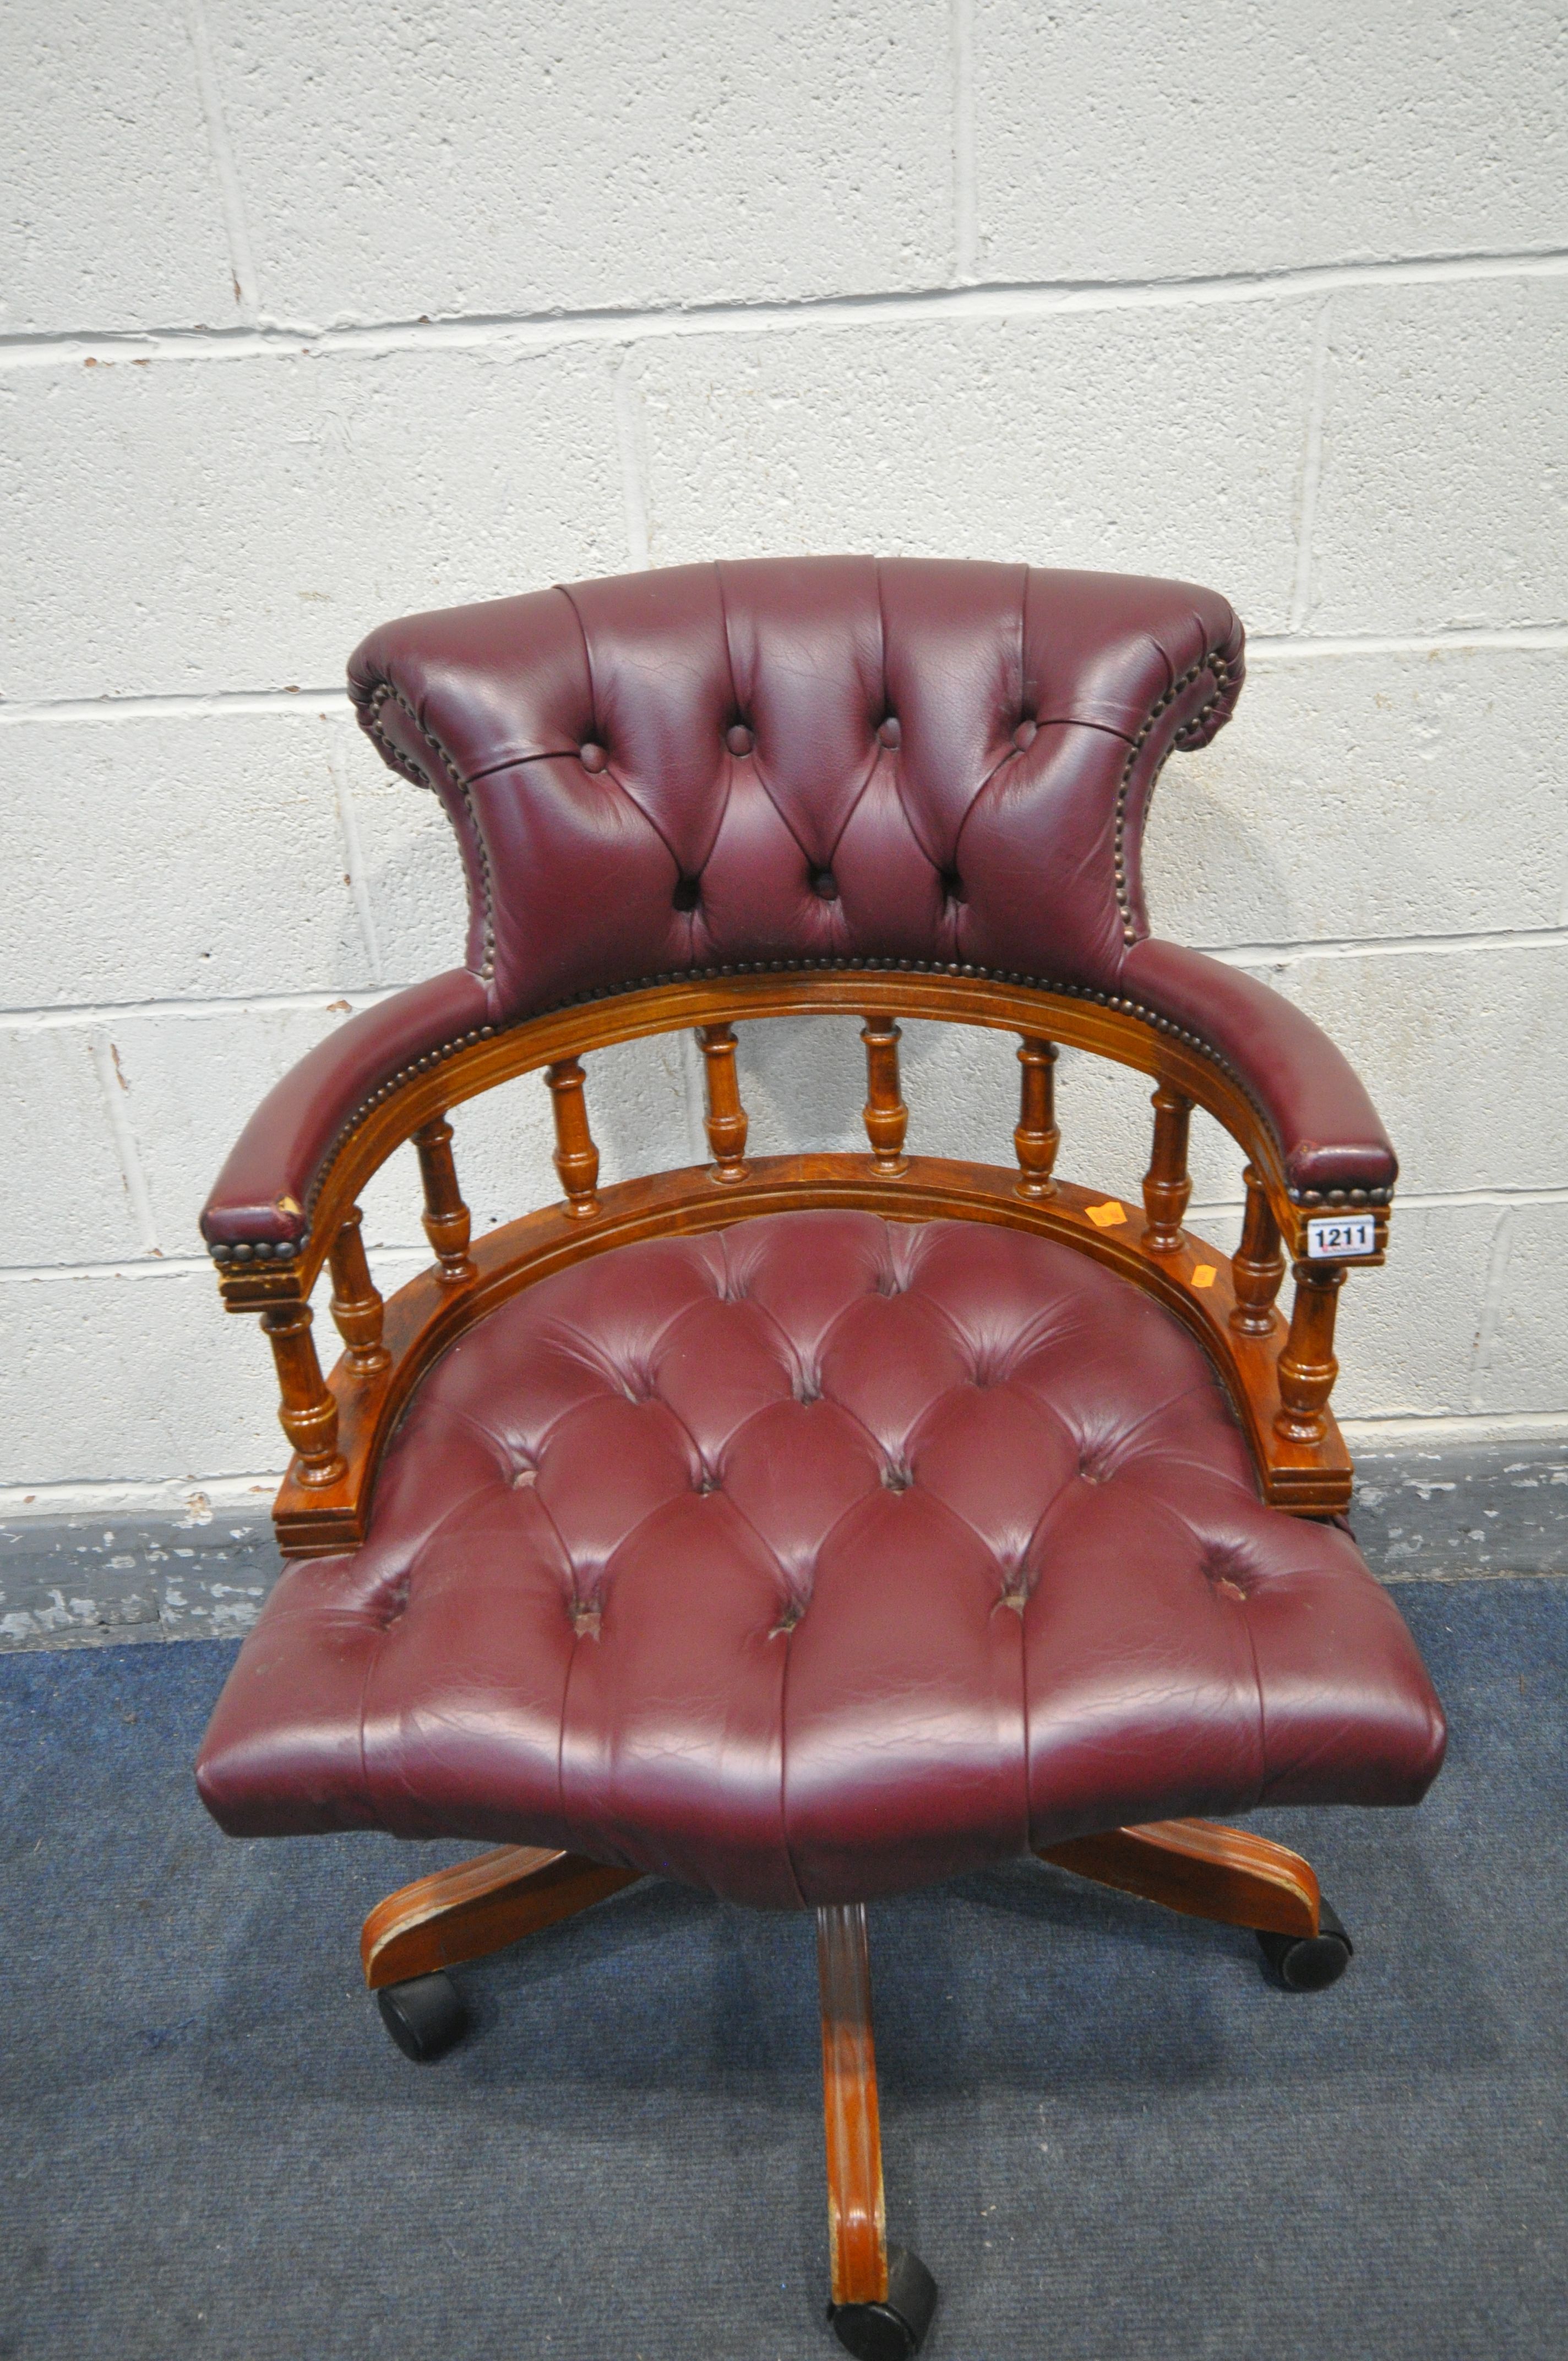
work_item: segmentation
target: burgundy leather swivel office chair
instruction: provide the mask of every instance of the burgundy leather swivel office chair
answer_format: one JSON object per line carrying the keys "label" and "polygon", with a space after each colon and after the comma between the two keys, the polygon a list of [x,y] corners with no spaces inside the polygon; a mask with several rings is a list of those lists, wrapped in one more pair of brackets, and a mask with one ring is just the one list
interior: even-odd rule
{"label": "burgundy leather swivel office chair", "polygon": [[[350,667],[358,719],[393,767],[440,796],[463,849],[472,916],[465,964],[349,1019],[269,1095],[231,1156],[203,1218],[228,1308],[258,1312],[275,1350],[293,1458],[275,1514],[289,1568],[240,1653],[203,1746],[200,1791],[224,1828],[247,1836],[374,1828],[498,1848],[391,1897],[365,1924],[365,1971],[402,2048],[433,2057],[463,2030],[449,1969],[649,1873],[818,1920],[834,2326],[861,2356],[912,2353],[936,2299],[924,2265],[885,2241],[864,1915],[868,1900],[1031,1852],[1193,1914],[1255,1928],[1280,1980],[1308,1989],[1343,1969],[1351,1945],[1298,1855],[1200,1817],[1269,1803],[1415,1804],[1441,1764],[1443,1719],[1406,1629],[1342,1523],[1352,1472],[1329,1410],[1334,1297],[1347,1267],[1383,1260],[1396,1159],[1355,1076],[1305,1016],[1240,972],[1148,935],[1138,869],[1144,811],[1166,755],[1212,738],[1241,689],[1243,631],[1223,598],[1184,584],[975,564],[836,558],[679,567],[410,619],[372,634]],[[863,1019],[869,1154],[747,1159],[735,1025],[807,1010]],[[709,1165],[599,1190],[580,1058],[597,1046],[695,1027],[707,1075]],[[897,1016],[958,1020],[1018,1036],[1022,1099],[1013,1161],[959,1163],[905,1154]],[[553,1096],[565,1201],[474,1241],[455,1178],[447,1111],[492,1084],[539,1068]],[[1154,1078],[1154,1145],[1141,1206],[1058,1180],[1051,1071],[1065,1041]],[[437,1263],[383,1306],[367,1275],[356,1200],[369,1174],[411,1136]],[[1187,1121],[1199,1103],[1248,1153],[1245,1233],[1234,1260],[1185,1231]],[[323,1380],[307,1299],[325,1265],[345,1355]],[[1289,1323],[1275,1311],[1284,1246],[1295,1265]]]}

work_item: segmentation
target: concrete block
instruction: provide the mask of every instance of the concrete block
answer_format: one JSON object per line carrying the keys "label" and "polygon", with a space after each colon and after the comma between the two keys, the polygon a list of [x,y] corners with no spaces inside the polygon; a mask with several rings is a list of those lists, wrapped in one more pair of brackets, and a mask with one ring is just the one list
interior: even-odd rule
{"label": "concrete block", "polygon": [[269,1522],[256,1513],[269,1488],[258,1487],[258,1499],[247,1504],[239,1521],[196,1523],[191,1516],[130,1514],[101,1504],[93,1515],[15,1514],[0,1527],[0,1650],[66,1647],[195,1638],[236,1638],[252,1626],[282,1566]]}
{"label": "concrete block", "polygon": [[10,381],[13,418],[0,477],[14,519],[5,618],[6,697],[17,699],[336,685],[356,640],[375,623],[411,609],[504,594],[626,565],[625,514],[608,359],[597,350],[576,346],[547,353],[510,350],[313,354],[300,349],[203,364],[181,358],[26,370]]}
{"label": "concrete block", "polygon": [[[699,1128],[694,1140],[690,1093],[696,1080],[677,1036],[598,1050],[585,1061],[589,1123],[600,1152],[600,1183],[607,1187],[636,1174],[682,1168],[707,1158]],[[552,1161],[554,1136],[548,1090],[541,1075],[529,1073],[451,1110],[455,1165],[477,1235],[561,1199],[561,1185]],[[387,1254],[386,1268],[398,1283],[432,1259],[420,1222],[422,1192],[416,1153],[409,1145],[397,1150],[363,1192],[367,1236],[376,1268],[378,1251]],[[399,1250],[417,1249],[410,1268],[398,1261]]]}
{"label": "concrete block", "polygon": [[254,1321],[223,1313],[205,1271],[165,1271],[148,1265],[146,1275],[116,1278],[54,1275],[0,1283],[0,1485],[46,1485],[83,1479],[137,1481],[280,1472],[288,1452],[276,1421],[276,1388],[269,1352]]}
{"label": "concrete block", "polygon": [[1445,646],[1423,653],[1302,658],[1270,654],[1255,664],[1233,721],[1209,749],[1170,761],[1155,798],[1145,839],[1145,878],[1155,931],[1199,946],[1491,931],[1557,926],[1568,872],[1568,781],[1559,733],[1550,725],[1568,694],[1568,653]]}
{"label": "concrete block", "polygon": [[[1387,1264],[1351,1274],[1341,1292],[1335,1347],[1341,1369],[1332,1406],[1341,1419],[1383,1420],[1420,1416],[1463,1416],[1472,1408],[1472,1367],[1495,1212],[1485,1204],[1455,1206],[1396,1206]],[[1291,1286],[1288,1276],[1281,1301],[1288,1311]]]}
{"label": "concrete block", "polygon": [[347,999],[320,1002],[301,1007],[248,1009],[217,1005],[185,1016],[126,1011],[107,1026],[124,1078],[160,1245],[167,1255],[205,1255],[197,1225],[199,1214],[228,1150],[268,1088],[351,1010]]}
{"label": "concrete block", "polygon": [[[858,1037],[861,1020],[849,1016],[758,1020],[738,1027],[737,1070],[741,1097],[749,1117],[748,1154],[762,1156],[817,1152],[864,1152],[866,1139],[860,1112],[865,1099],[865,1053]],[[924,1093],[917,1080],[916,1027],[905,1026],[903,1049],[905,1100],[924,1114]],[[912,1123],[911,1148],[922,1148]],[[940,1028],[922,1027],[919,1032],[936,1034]]]}
{"label": "concrete block", "polygon": [[0,333],[16,335],[73,329],[113,330],[147,325],[233,325],[238,315],[220,199],[184,12],[162,0],[119,0],[109,13],[85,0],[65,0],[64,6],[14,14],[8,26],[5,124],[7,203],[0,235]]}
{"label": "concrete block", "polygon": [[1296,483],[1306,415],[1312,324],[1304,304],[1058,314],[1011,320],[673,338],[647,344],[632,358],[645,404],[651,540],[656,564],[712,555],[842,549],[981,557],[1170,575],[1219,587],[1259,631],[1283,628],[1294,571]]}
{"label": "concrete block", "polygon": [[1568,612],[1568,482],[1565,478],[1560,392],[1568,367],[1568,277],[1541,277],[1344,291],[1333,296],[1321,478],[1311,539],[1310,627],[1318,632],[1394,632],[1561,622]]}
{"label": "concrete block", "polygon": [[364,930],[370,884],[356,895],[332,756],[345,736],[344,718],[315,708],[296,714],[216,712],[84,721],[16,721],[0,732],[0,756],[27,791],[8,796],[0,813],[0,853],[8,875],[9,920],[0,945],[0,1001],[12,1006],[84,1005],[142,1000],[240,996],[247,993],[364,989],[378,981]]}
{"label": "concrete block", "polygon": [[1386,1582],[1568,1574],[1568,1445],[1521,1439],[1480,1444],[1464,1442],[1444,1432],[1423,1447],[1415,1436],[1384,1452],[1368,1453],[1358,1444],[1353,1519],[1356,1538],[1374,1571]]}
{"label": "concrete block", "polygon": [[464,874],[453,831],[437,797],[387,769],[375,748],[351,719],[345,716],[338,742],[354,817],[371,927],[384,982],[402,986],[459,964],[465,956],[467,919]]}
{"label": "concrete block", "polygon": [[434,21],[356,0],[308,7],[294,0],[260,16],[234,0],[217,0],[211,20],[266,307],[274,315],[316,322],[649,305],[930,284],[946,279],[951,261],[949,27],[943,0],[879,0],[847,9],[833,0],[697,0],[673,16],[627,0],[582,0],[544,11],[461,0]]}
{"label": "concrete block", "polygon": [[974,33],[980,255],[982,275],[1005,280],[1202,276],[1391,256],[1537,248],[1564,242],[1568,216],[1559,164],[1567,81],[1562,12],[1548,0],[1527,0],[1501,11],[1467,0],[1417,9],[1391,0],[1349,14],[1328,0],[1215,15],[1193,0],[1146,0],[1140,6],[1022,8],[1013,0],[977,0]]}
{"label": "concrete block", "polygon": [[1568,1033],[1568,953],[1552,946],[1323,957],[1308,954],[1257,971],[1263,979],[1306,1008],[1343,1050],[1363,1078],[1400,1156],[1402,1191],[1422,1194],[1497,1187],[1531,1189],[1560,1186],[1568,1165],[1568,1073],[1562,1049]]}
{"label": "concrete block", "polygon": [[[477,1235],[560,1193],[549,1156],[553,1138],[543,1084],[531,1078],[521,1078],[450,1110],[457,1173]],[[376,1271],[386,1270],[397,1285],[433,1259],[421,1224],[422,1187],[415,1149],[408,1144],[398,1149],[361,1192],[366,1238]]]}
{"label": "concrete block", "polygon": [[[111,1031],[127,1088],[160,1242],[167,1253],[201,1254],[197,1218],[230,1146],[269,1087],[350,1011],[346,1000],[291,1008],[213,1008],[196,1016],[131,1012],[115,1018]],[[603,1182],[694,1161],[683,1053],[677,1039],[629,1044],[598,1053],[587,1063],[590,1118],[599,1145]],[[454,1109],[455,1155],[477,1232],[556,1199],[561,1191],[549,1158],[554,1138],[544,1084],[527,1075]],[[369,1183],[363,1195],[367,1241],[376,1248],[417,1249],[420,1262],[431,1259],[419,1221],[422,1195],[414,1150],[404,1146]]]}
{"label": "concrete block", "polygon": [[105,1093],[125,1092],[104,1038],[82,1028],[16,1029],[0,1025],[0,1129],[6,1141],[6,1213],[0,1267],[118,1260],[147,1252],[147,1241],[129,1196]]}
{"label": "concrete block", "polygon": [[1568,1334],[1568,1201],[1504,1208],[1494,1215],[1491,1269],[1495,1290],[1478,1323],[1471,1406],[1475,1411],[1562,1414],[1568,1410],[1568,1376],[1564,1372],[1563,1340]]}

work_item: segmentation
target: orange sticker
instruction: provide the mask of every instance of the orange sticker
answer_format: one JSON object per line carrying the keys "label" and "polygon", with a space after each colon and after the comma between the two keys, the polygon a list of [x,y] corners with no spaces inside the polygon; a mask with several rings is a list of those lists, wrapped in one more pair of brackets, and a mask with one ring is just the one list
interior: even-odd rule
{"label": "orange sticker", "polygon": [[1191,1275],[1191,1284],[1195,1289],[1205,1290],[1212,1286],[1217,1275],[1215,1267],[1205,1264],[1199,1264],[1194,1269]]}
{"label": "orange sticker", "polygon": [[1125,1224],[1127,1217],[1125,1208],[1118,1201],[1109,1201],[1102,1204],[1090,1206],[1085,1209],[1089,1219],[1098,1227],[1103,1229]]}

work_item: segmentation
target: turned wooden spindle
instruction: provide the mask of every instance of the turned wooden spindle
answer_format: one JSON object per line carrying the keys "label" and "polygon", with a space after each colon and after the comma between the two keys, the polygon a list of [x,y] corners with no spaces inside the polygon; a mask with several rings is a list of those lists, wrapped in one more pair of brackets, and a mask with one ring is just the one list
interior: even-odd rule
{"label": "turned wooden spindle", "polygon": [[1051,1176],[1060,1140],[1054,1112],[1054,1071],[1058,1053],[1055,1044],[1047,1040],[1025,1035],[1016,1054],[1021,1066],[1020,1118],[1014,1136],[1020,1177],[1015,1186],[1017,1195],[1030,1199],[1044,1199],[1057,1194],[1056,1183]]}
{"label": "turned wooden spindle", "polygon": [[383,1299],[371,1279],[363,1241],[361,1208],[354,1205],[345,1215],[331,1246],[329,1258],[334,1289],[330,1309],[346,1348],[349,1367],[362,1375],[388,1368],[391,1356],[382,1341]]}
{"label": "turned wooden spindle", "polygon": [[1285,1264],[1280,1243],[1280,1234],[1261,1180],[1254,1166],[1245,1168],[1245,1210],[1242,1237],[1232,1268],[1235,1301],[1229,1323],[1237,1333],[1266,1336],[1273,1332],[1276,1317],[1273,1306],[1283,1279]]}
{"label": "turned wooden spindle", "polygon": [[337,1449],[338,1407],[323,1378],[311,1333],[313,1316],[309,1305],[298,1301],[270,1305],[261,1313],[261,1324],[271,1344],[281,1393],[280,1422],[302,1463],[301,1482],[313,1488],[333,1485],[346,1474],[345,1463]]}
{"label": "turned wooden spindle", "polygon": [[1346,1276],[1343,1264],[1296,1260],[1292,1267],[1295,1289],[1288,1334],[1277,1364],[1281,1407],[1275,1422],[1278,1433],[1299,1443],[1320,1443],[1327,1433],[1326,1406],[1338,1372],[1332,1348],[1338,1291]]}
{"label": "turned wooden spindle", "polygon": [[584,1073],[580,1060],[573,1056],[548,1066],[545,1078],[552,1098],[557,1144],[553,1158],[566,1195],[565,1211],[573,1217],[587,1219],[600,1211],[597,1190],[599,1157],[590,1133],[586,1106]]}
{"label": "turned wooden spindle", "polygon": [[888,2293],[888,2260],[868,1944],[863,1904],[819,1906],[817,1916],[821,2015],[832,2301],[836,2304],[884,2302]]}
{"label": "turned wooden spindle", "polygon": [[1163,1083],[1157,1088],[1150,1102],[1156,1110],[1150,1167],[1142,1185],[1147,1224],[1143,1241],[1146,1248],[1157,1253],[1173,1252],[1182,1242],[1182,1223],[1192,1189],[1187,1168],[1190,1119],[1193,1102],[1189,1096]]}
{"label": "turned wooden spindle", "polygon": [[748,1170],[744,1158],[749,1122],[740,1097],[736,1064],[736,1038],[731,1025],[721,1023],[697,1027],[697,1038],[703,1054],[706,1105],[705,1128],[713,1160],[711,1176],[719,1182],[729,1183],[745,1179]]}
{"label": "turned wooden spindle", "polygon": [[454,1286],[474,1278],[476,1268],[468,1255],[472,1216],[460,1193],[451,1148],[452,1126],[441,1116],[433,1117],[412,1134],[421,1166],[425,1206],[422,1221],[430,1243],[438,1257],[442,1282]]}
{"label": "turned wooden spindle", "polygon": [[861,1035],[867,1055],[868,1099],[861,1112],[876,1172],[892,1177],[905,1173],[908,1161],[902,1153],[909,1114],[900,1093],[898,1045],[902,1028],[891,1018],[867,1016]]}

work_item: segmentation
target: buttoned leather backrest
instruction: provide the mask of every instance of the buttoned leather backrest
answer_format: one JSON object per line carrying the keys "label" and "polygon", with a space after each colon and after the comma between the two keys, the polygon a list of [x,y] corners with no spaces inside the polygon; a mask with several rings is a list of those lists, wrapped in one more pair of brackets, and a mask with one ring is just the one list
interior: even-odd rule
{"label": "buttoned leather backrest", "polygon": [[639,982],[760,965],[943,962],[1113,990],[1125,950],[1146,934],[1137,851],[1149,790],[1170,747],[1205,744],[1229,716],[1243,680],[1241,625],[1223,598],[1182,583],[978,563],[832,557],[694,566],[602,580],[404,620],[372,633],[353,658],[349,681],[360,720],[390,763],[441,796],[461,841],[470,888],[469,966],[486,981],[496,1015],[511,1018]]}

